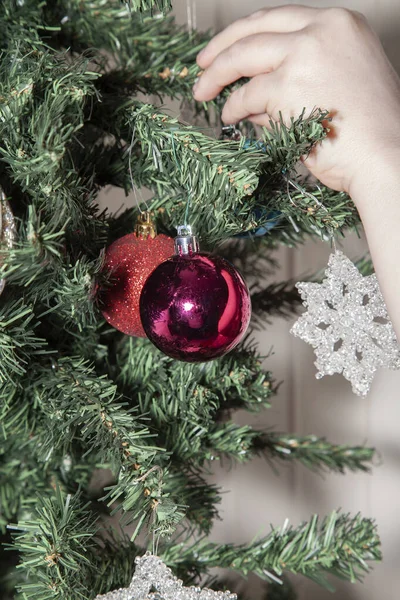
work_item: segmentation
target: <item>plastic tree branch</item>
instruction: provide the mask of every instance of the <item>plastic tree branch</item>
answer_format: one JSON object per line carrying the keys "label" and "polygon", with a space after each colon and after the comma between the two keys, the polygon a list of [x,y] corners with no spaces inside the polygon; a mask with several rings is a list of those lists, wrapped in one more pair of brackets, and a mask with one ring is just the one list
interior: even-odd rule
{"label": "plastic tree branch", "polygon": [[[199,575],[216,566],[228,568],[244,575],[254,571],[264,580],[280,581],[284,572],[300,573],[328,588],[333,589],[325,576],[332,574],[352,582],[360,580],[369,570],[368,562],[381,558],[379,542],[373,521],[334,512],[321,521],[317,516],[293,529],[286,521],[281,529],[272,529],[267,536],[247,546],[221,545],[199,542],[191,546],[177,544],[162,550],[162,556],[177,573],[190,571]],[[97,570],[109,572],[110,560],[108,552],[112,547],[109,540],[102,558],[95,553],[96,547],[95,532],[101,533],[93,515],[78,497],[64,496],[58,488],[53,498],[42,498],[32,518],[18,525],[15,543],[22,555],[22,563],[31,575],[30,582],[19,587],[33,598],[42,598],[46,590],[53,590],[46,598],[69,599],[70,588],[74,590],[75,597],[92,598],[102,585],[101,580],[91,589]],[[118,575],[113,571],[113,583],[129,577],[127,559],[132,559],[130,570],[134,572],[133,557],[141,551],[134,546],[130,548],[125,544],[123,561],[126,566]]]}
{"label": "plastic tree branch", "polygon": [[340,578],[353,582],[359,581],[369,570],[368,562],[381,559],[380,544],[373,521],[356,516],[334,512],[322,520],[317,516],[295,528],[286,521],[282,528],[271,529],[270,534],[249,546],[219,545],[201,543],[189,548],[178,546],[166,551],[166,557],[170,565],[178,565],[187,561],[196,563],[195,556],[201,556],[202,568],[211,568],[216,565],[231,569],[245,575],[251,572],[257,573],[262,579],[279,580],[285,571],[302,574],[334,592],[333,586],[326,580],[326,575],[333,574]]}

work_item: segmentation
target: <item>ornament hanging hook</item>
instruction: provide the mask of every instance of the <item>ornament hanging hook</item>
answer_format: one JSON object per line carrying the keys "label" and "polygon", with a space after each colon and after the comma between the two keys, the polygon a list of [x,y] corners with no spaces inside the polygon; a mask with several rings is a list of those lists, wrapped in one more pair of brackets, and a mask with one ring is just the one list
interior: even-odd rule
{"label": "ornament hanging hook", "polygon": [[[301,194],[314,202],[318,210],[323,210],[329,216],[329,211],[325,205],[315,195],[308,191],[294,179],[287,173],[286,169],[282,169],[282,174],[286,181],[287,191],[288,198],[293,206],[300,211],[306,214],[315,209],[312,207],[304,208],[298,205],[294,200],[290,190],[290,186],[297,190]],[[325,227],[335,251],[337,251],[335,239],[335,231],[332,226],[326,225]],[[315,185],[323,199],[323,191],[317,182]],[[297,233],[299,232],[299,228],[295,224],[291,216],[290,219]],[[319,230],[319,232],[322,238],[324,237]],[[316,227],[313,228],[318,231]]]}
{"label": "ornament hanging hook", "polygon": [[186,0],[187,25],[188,29],[190,35],[192,35],[194,31],[197,27],[197,7],[196,0]]}
{"label": "ornament hanging hook", "polygon": [[131,185],[131,188],[133,192],[134,196],[135,203],[141,215],[149,211],[149,208],[146,200],[142,198],[142,202],[144,202],[147,211],[143,211],[141,207],[141,203],[138,198],[138,189],[134,181],[132,169],[132,152],[134,147],[136,143],[135,135],[136,129],[134,125],[132,132],[131,141],[128,150],[128,166]]}
{"label": "ornament hanging hook", "polygon": [[[184,219],[184,225],[188,227],[188,222],[192,199],[192,185],[190,180],[189,186]],[[182,170],[181,165],[176,154],[175,141],[173,132],[171,132],[172,153],[176,164],[179,171],[182,176]],[[189,177],[190,179],[190,174]]]}
{"label": "ornament hanging hook", "polygon": [[[197,0],[186,0],[187,21],[187,25],[190,36],[192,36],[194,32],[197,28]],[[192,200],[192,196],[191,183],[188,192],[188,197],[186,205],[185,215],[184,220],[185,225],[188,225],[189,214]]]}

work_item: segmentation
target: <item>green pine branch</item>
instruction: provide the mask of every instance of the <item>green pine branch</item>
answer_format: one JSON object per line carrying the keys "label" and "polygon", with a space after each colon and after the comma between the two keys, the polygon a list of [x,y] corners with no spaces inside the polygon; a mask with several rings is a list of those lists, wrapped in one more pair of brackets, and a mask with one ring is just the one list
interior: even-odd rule
{"label": "green pine branch", "polygon": [[[180,543],[163,548],[162,555],[170,566],[177,572],[203,574],[215,566],[227,568],[245,575],[252,571],[265,580],[280,581],[284,572],[299,573],[323,585],[329,589],[334,589],[325,577],[330,574],[352,582],[359,581],[369,570],[369,562],[381,560],[380,546],[374,523],[368,519],[334,512],[323,520],[316,517],[294,529],[286,521],[283,527],[274,529],[265,537],[248,545],[235,546],[230,544],[220,545],[200,541],[190,546]],[[125,583],[131,574],[127,558],[132,559],[139,552],[135,546],[123,544],[125,552],[113,553],[115,547],[111,538],[100,553],[95,537],[97,527],[94,516],[80,500],[79,496],[65,496],[58,488],[54,497],[40,498],[32,517],[13,527],[16,532],[13,546],[21,552],[21,567],[29,573],[29,582],[19,586],[21,590],[38,600],[57,598],[69,600],[72,588],[76,598],[92,599],[100,587],[104,589],[101,579],[93,577],[99,572],[106,574],[110,588],[116,579]]]}
{"label": "green pine branch", "polygon": [[[238,143],[227,141],[208,140],[205,147],[198,138],[190,144],[192,130],[185,128],[181,129],[179,135],[164,133],[173,160],[172,165],[165,166],[164,145],[158,149],[162,157],[159,163],[154,159],[155,168],[173,170],[173,181],[180,181],[180,187],[176,186],[173,191],[167,188],[172,182],[157,186],[155,202],[151,205],[151,209],[169,208],[161,216],[166,227],[170,229],[183,221],[187,206],[188,192],[193,196],[189,211],[190,219],[196,232],[208,243],[220,242],[233,235],[248,231],[265,224],[266,217],[256,219],[254,210],[258,207],[264,207],[263,192],[265,188],[264,178],[276,179],[275,186],[279,189],[285,186],[282,170],[293,169],[299,157],[305,152],[309,151],[317,141],[323,139],[325,132],[322,123],[326,114],[315,110],[309,117],[304,118],[304,114],[291,124],[289,132],[299,131],[294,140],[282,133],[286,126],[281,122],[273,133],[276,144],[270,144],[265,153],[256,145],[245,148],[245,139]],[[282,210],[279,198],[272,198],[268,191],[268,210]],[[184,148],[176,141],[182,137],[185,141],[185,129],[191,134],[187,139],[189,152],[183,153]],[[150,132],[146,133],[142,128],[137,134],[141,142],[143,152],[143,136],[150,137]],[[204,167],[204,157],[209,158],[211,171]],[[258,174],[257,179],[249,178],[249,171]],[[304,221],[304,214],[298,209],[299,214]],[[141,184],[149,186],[143,178]],[[290,205],[286,192],[285,200]],[[150,121],[149,128],[154,129]],[[233,154],[236,160],[232,164]],[[203,172],[207,180],[202,179]],[[282,139],[286,140],[286,147]],[[179,159],[180,166],[176,166]]]}
{"label": "green pine branch", "polygon": [[254,446],[257,452],[265,455],[271,459],[279,459],[285,461],[297,460],[311,470],[317,471],[326,470],[342,473],[346,470],[369,472],[375,453],[375,449],[361,446],[353,446],[332,444],[325,439],[312,435],[302,436],[273,432],[268,432],[255,439]]}
{"label": "green pine branch", "polygon": [[19,556],[17,551],[10,551],[10,548],[5,546],[11,544],[11,537],[8,531],[4,535],[0,535],[0,559],[2,567],[0,574],[0,596],[5,600],[24,600],[16,591],[16,585],[24,582],[24,575],[21,570],[17,571],[18,560]]}
{"label": "green pine branch", "polygon": [[248,425],[240,426],[233,422],[216,423],[211,426],[207,434],[207,453],[205,457],[207,460],[212,461],[222,456],[227,457],[242,463],[247,462],[254,457],[254,448],[256,441],[259,437],[259,433],[252,427]]}
{"label": "green pine branch", "polygon": [[[247,409],[260,407],[261,393],[265,396],[262,406],[267,404],[273,390],[271,382],[262,371],[260,359],[251,347],[239,350],[218,361],[201,366],[191,365],[184,369],[177,367],[174,362],[154,349],[147,341],[127,339],[120,356],[121,375],[125,388],[132,386],[138,390],[140,413],[151,415],[151,421],[156,430],[160,432],[157,439],[159,445],[167,449],[173,460],[181,463],[183,467],[190,464],[194,469],[202,468],[209,461],[224,455],[240,462],[248,461],[257,453],[263,452],[271,459],[297,459],[314,471],[323,468],[343,472],[346,467],[352,470],[367,470],[373,456],[373,450],[359,447],[338,446],[313,436],[303,437],[271,433],[261,433],[248,426],[239,426],[231,422],[213,422],[219,411],[246,405],[246,392],[249,400],[253,398],[257,403],[253,406],[251,400],[247,405]],[[251,368],[246,368],[246,359]]]}
{"label": "green pine branch", "polygon": [[[161,400],[168,389],[171,395],[175,384],[179,381],[181,397],[187,392],[189,396],[192,423],[198,423],[198,418],[205,410],[206,420],[210,418],[208,403],[212,402],[214,413],[217,409],[230,410],[234,407],[257,411],[270,406],[270,401],[275,391],[275,385],[271,373],[263,368],[263,360],[254,344],[247,342],[222,358],[205,364],[189,364],[185,366],[186,385],[189,381],[188,388],[185,392],[181,365],[163,354],[145,339],[124,338],[117,351],[117,380],[128,395],[129,390],[138,392],[143,411],[153,411],[154,418],[174,422],[178,408],[178,399]],[[193,386],[196,381],[197,390]]]}
{"label": "green pine branch", "polygon": [[104,461],[109,462],[115,467],[119,467],[125,446],[134,455],[147,458],[154,457],[157,450],[148,444],[149,433],[142,419],[136,416],[133,410],[127,408],[122,398],[118,396],[116,386],[105,376],[98,377],[94,370],[82,359],[60,358],[45,366],[36,364],[30,375],[31,379],[25,394],[35,394],[36,406],[41,418],[37,418],[39,423],[47,432],[47,439],[43,441],[40,451],[45,457],[57,450],[69,451],[75,439],[80,440],[88,453],[94,452],[102,454]]}
{"label": "green pine branch", "polygon": [[[215,239],[223,224],[227,225],[224,237],[232,235],[234,225],[231,221],[239,222],[241,216],[248,212],[244,199],[255,191],[258,184],[257,172],[262,158],[261,154],[247,151],[234,142],[214,140],[201,131],[189,126],[180,125],[177,119],[171,117],[149,105],[135,103],[116,111],[116,119],[123,125],[118,135],[130,141],[134,133],[136,143],[140,146],[140,151],[130,151],[130,146],[126,149],[124,157],[126,173],[132,170],[134,181],[139,186],[152,187],[165,206],[171,194],[175,197],[170,216],[175,226],[182,222],[188,200],[191,201],[190,219],[194,228],[201,235],[207,230],[209,239]],[[235,214],[230,214],[235,206]],[[131,185],[127,179],[127,188]]]}
{"label": "green pine branch", "polygon": [[273,246],[270,242],[270,234],[257,237],[251,236],[245,238],[241,237],[235,237],[218,246],[218,254],[220,254],[230,262],[235,265],[248,283],[251,289],[253,288],[253,282],[255,282],[274,276],[279,269],[279,263],[273,252]]}
{"label": "green pine branch", "polygon": [[280,460],[288,462],[297,460],[312,471],[322,471],[326,470],[343,473],[347,470],[369,472],[372,461],[375,453],[374,449],[361,446],[336,445],[329,442],[324,438],[311,435],[307,436],[301,436],[281,433],[272,431],[262,432],[248,425],[244,426],[229,421],[225,423],[216,423],[210,428],[207,436],[208,444],[208,451],[207,460],[214,460],[220,456],[226,456],[238,462],[247,462],[257,455],[265,456],[270,462]]}
{"label": "green pine branch", "polygon": [[266,164],[266,169],[270,175],[277,174],[275,175],[285,174],[289,175],[295,164],[299,161],[302,156],[309,154],[315,144],[322,142],[326,137],[328,132],[326,125],[326,121],[328,117],[328,111],[320,109],[314,109],[307,116],[304,108],[302,112],[297,118],[292,117],[289,124],[285,123],[281,114],[278,123],[271,119],[269,123],[270,129],[264,128],[262,140],[265,146],[265,151],[269,156],[275,159]]}
{"label": "green pine branch", "polygon": [[165,479],[166,484],[165,489],[172,496],[179,499],[180,503],[185,507],[185,516],[186,520],[185,525],[192,533],[210,535],[215,519],[219,517],[218,505],[221,503],[221,492],[218,486],[209,483],[206,479],[206,477],[195,471],[188,466],[185,468],[179,465],[174,465],[173,470],[171,464],[171,470]]}
{"label": "green pine branch", "polygon": [[26,596],[35,600],[66,599],[76,598],[82,600],[92,596],[87,584],[86,573],[91,570],[94,545],[94,535],[96,531],[96,520],[86,506],[81,507],[79,497],[64,496],[58,488],[54,498],[39,497],[33,516],[11,528],[19,533],[15,534],[14,547],[18,549],[21,555],[20,568],[24,570],[28,580],[17,588]]}
{"label": "green pine branch", "polygon": [[21,436],[9,437],[2,435],[0,439],[0,524],[0,530],[4,535],[8,523],[12,521],[31,510],[36,502],[36,495],[40,492],[44,493],[49,483],[49,478],[46,470],[33,459],[34,454],[33,450],[35,441],[29,440],[21,440]]}
{"label": "green pine branch", "polygon": [[[0,387],[5,383],[11,383],[17,386],[21,377],[26,375],[31,360],[49,352],[46,340],[40,337],[37,333],[39,324],[35,318],[32,306],[26,305],[22,299],[15,301],[10,298],[2,303],[0,310]],[[8,398],[4,397],[5,404]]]}
{"label": "green pine branch", "polygon": [[380,542],[377,536],[374,522],[359,515],[355,516],[334,512],[323,520],[317,516],[295,528],[291,527],[287,520],[281,528],[275,528],[265,537],[249,545],[234,546],[230,544],[222,545],[200,542],[191,547],[180,545],[167,548],[164,554],[169,565],[174,568],[180,565],[184,569],[186,564],[197,564],[199,569],[209,569],[216,566],[233,570],[245,576],[252,572],[265,580],[280,581],[284,572],[300,574],[333,591],[333,587],[327,579],[328,574],[354,583],[361,580],[370,569],[369,563],[381,560]]}
{"label": "green pine branch", "polygon": [[95,302],[96,296],[96,281],[99,277],[102,271],[103,261],[102,255],[97,261],[92,261],[82,258],[66,268],[60,269],[56,277],[53,281],[53,287],[51,295],[48,301],[49,311],[57,313],[57,320],[62,322],[63,329],[71,325],[74,330],[83,331],[86,333],[88,327],[95,324],[98,319],[98,313]]}
{"label": "green pine branch", "polygon": [[[283,178],[281,182],[281,187],[269,192],[263,203],[262,192],[259,198],[260,203],[266,210],[279,210],[287,220],[286,226],[290,223],[296,234],[302,232],[317,236],[327,241],[334,235],[340,234],[347,229],[356,229],[361,222],[356,208],[345,192],[337,192],[318,184],[318,188],[314,183],[291,178],[295,181],[300,190],[293,190]],[[279,225],[276,232],[279,236]],[[280,223],[282,227],[286,223]],[[261,219],[259,224],[263,224]],[[274,235],[274,230],[270,233]]]}
{"label": "green pine branch", "polygon": [[[3,141],[0,152],[9,176],[25,195],[35,198],[35,203],[47,215],[52,208],[52,218],[62,225],[68,217],[72,226],[85,222],[85,204],[80,201],[85,191],[83,183],[77,175],[70,153],[71,145],[75,144],[84,120],[84,111],[96,92],[93,83],[98,75],[88,70],[88,59],[71,62],[66,58],[62,60],[45,48],[34,51],[23,43],[12,52],[14,60],[10,60],[12,68],[8,68],[9,60],[4,60],[0,69],[0,95],[3,99],[0,108],[1,119],[0,130]],[[24,70],[20,73],[19,62],[24,61]]]}
{"label": "green pine branch", "polygon": [[260,354],[255,344],[248,338],[241,345],[218,362],[208,363],[204,371],[204,378],[207,386],[212,386],[221,399],[220,411],[229,411],[233,409],[245,409],[251,412],[257,412],[271,406],[271,399],[276,393],[277,388],[271,372],[264,369],[263,362],[266,357]]}
{"label": "green pine branch", "polygon": [[151,437],[144,418],[136,415],[137,411],[130,408],[117,394],[116,386],[104,376],[100,377],[81,359],[74,360],[61,358],[45,368],[36,364],[27,381],[27,390],[13,401],[13,405],[6,415],[4,426],[11,429],[19,406],[30,406],[27,402],[31,397],[35,398],[35,411],[25,411],[24,419],[25,425],[19,420],[17,427],[33,430],[38,440],[36,451],[38,458],[45,461],[56,460],[58,456],[73,453],[76,446],[81,447],[81,460],[90,455],[97,456],[100,463],[109,466],[118,477],[117,481],[110,487],[104,499],[108,500],[110,505],[118,500],[129,521],[139,521],[139,529],[151,520],[152,525],[161,533],[170,533],[184,516],[184,507],[174,501],[169,491],[164,491],[163,469],[158,463],[166,466],[168,455],[151,444]]}
{"label": "green pine branch", "polygon": [[170,536],[185,517],[187,506],[179,502],[179,496],[176,489],[172,490],[168,487],[168,470],[160,467],[156,464],[145,471],[142,464],[135,463],[129,467],[122,468],[119,474],[117,482],[106,490],[106,494],[102,499],[109,507],[114,506],[112,514],[117,514],[121,509],[123,513],[123,522],[125,526],[136,522],[136,528],[131,539],[136,539],[137,535],[145,528],[156,533],[161,536]]}
{"label": "green pine branch", "polygon": [[29,206],[27,218],[23,225],[19,226],[18,239],[11,251],[4,252],[4,257],[1,267],[1,276],[6,279],[8,283],[27,288],[28,296],[30,291],[30,286],[34,283],[38,286],[31,294],[34,298],[37,294],[39,289],[45,297],[51,293],[53,279],[62,265],[61,255],[63,250],[62,239],[64,235],[64,225],[59,229],[55,224],[43,222],[40,216],[33,206]]}
{"label": "green pine branch", "polygon": [[[169,15],[158,15],[156,19],[148,15],[141,15],[130,12],[128,7],[123,8],[118,0],[109,0],[106,7],[101,0],[96,0],[83,5],[77,0],[69,2],[68,19],[63,19],[64,11],[63,2],[52,3],[51,10],[46,11],[46,20],[50,23],[61,24],[57,35],[64,47],[71,48],[74,53],[83,53],[94,48],[106,50],[108,56],[98,55],[95,60],[102,66],[103,73],[98,86],[102,93],[116,93],[120,96],[139,92],[159,95],[160,97],[183,97],[192,98],[192,88],[200,70],[196,63],[196,57],[210,36],[195,32],[191,33],[185,28],[176,24],[174,18]],[[118,30],[117,36],[115,32],[116,26]]]}
{"label": "green pine branch", "polygon": [[[24,296],[27,301],[35,302],[36,312],[41,315],[55,313],[60,326],[65,329],[72,325],[73,329],[83,330],[97,321],[97,310],[95,304],[95,281],[101,278],[102,256],[94,260],[82,258],[65,265],[66,231],[67,222],[58,230],[58,224],[43,221],[33,207],[29,206],[27,220],[19,230],[18,240],[12,250],[4,253],[4,261],[0,268],[0,276],[7,280],[8,285],[13,284],[24,288]],[[38,294],[42,302],[39,310]]]}

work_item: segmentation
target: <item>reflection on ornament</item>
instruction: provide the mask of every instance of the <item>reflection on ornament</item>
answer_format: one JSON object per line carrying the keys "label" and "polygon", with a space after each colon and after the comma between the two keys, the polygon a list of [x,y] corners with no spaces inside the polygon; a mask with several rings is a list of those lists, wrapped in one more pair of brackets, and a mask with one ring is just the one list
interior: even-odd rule
{"label": "reflection on ornament", "polygon": [[300,282],[297,286],[307,310],[294,325],[291,332],[314,347],[317,358],[315,364],[318,370],[316,377],[320,378],[325,375],[341,374],[352,383],[353,393],[364,397],[368,392],[376,370],[380,368],[400,369],[400,348],[375,275],[364,277],[342,252],[338,251],[330,256],[326,277],[321,284]]}
{"label": "reflection on ornament", "polygon": [[172,238],[162,234],[158,235],[148,213],[141,213],[138,218],[134,233],[129,234],[117,240],[107,248],[105,258],[105,267],[110,273],[110,287],[101,291],[102,314],[113,327],[130,336],[145,337],[139,314],[139,299],[144,283],[154,268],[174,253],[174,242]]}
{"label": "reflection on ornament", "polygon": [[192,235],[190,227],[179,227],[175,243],[176,255],[170,258],[157,267],[146,281],[140,299],[140,311],[143,327],[150,340],[162,351],[169,356],[187,362],[201,362],[211,360],[224,355],[235,347],[243,337],[249,324],[251,313],[251,304],[249,292],[244,280],[232,264],[220,257],[198,251],[197,239]]}
{"label": "reflection on ornament", "polygon": [[147,552],[146,556],[135,558],[136,568],[131,584],[128,588],[121,589],[102,595],[98,595],[95,600],[237,600],[237,596],[229,592],[215,592],[211,590],[194,587],[184,588],[182,582],[175,577],[170,569],[163,563],[161,559]]}
{"label": "reflection on ornament", "polygon": [[[11,250],[14,244],[16,237],[16,227],[14,217],[10,206],[3,191],[0,187],[0,250]],[[0,280],[0,294],[3,292],[5,285],[5,279]]]}

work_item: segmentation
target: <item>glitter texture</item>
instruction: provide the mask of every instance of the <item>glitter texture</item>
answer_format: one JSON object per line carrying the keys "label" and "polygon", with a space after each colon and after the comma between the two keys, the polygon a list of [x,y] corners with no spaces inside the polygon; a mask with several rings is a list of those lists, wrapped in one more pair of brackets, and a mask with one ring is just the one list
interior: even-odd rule
{"label": "glitter texture", "polygon": [[111,286],[101,292],[102,312],[106,320],[114,327],[120,331],[131,336],[146,337],[140,318],[139,309],[139,299],[144,284],[147,278],[156,267],[174,253],[174,243],[173,239],[162,234],[158,235],[153,239],[151,237],[145,238],[132,233],[117,240],[107,249],[105,257],[105,268],[111,271]]}
{"label": "glitter texture", "polygon": [[140,311],[143,325],[148,338],[163,352],[173,358],[187,362],[200,362],[212,360],[225,354],[233,349],[243,337],[248,327],[251,314],[251,303],[248,289],[242,277],[232,264],[220,257],[202,252],[195,252],[188,254],[176,255],[164,262],[155,269],[144,285],[140,300]]}
{"label": "glitter texture", "polygon": [[175,577],[170,569],[163,563],[161,559],[149,553],[144,556],[136,558],[136,567],[135,574],[129,587],[111,592],[104,595],[98,595],[95,600],[237,600],[237,596],[229,592],[217,592],[207,589],[202,589],[198,587],[193,587],[185,588],[180,580]]}
{"label": "glitter texture", "polygon": [[[0,189],[0,249],[2,250],[6,249],[11,251],[16,237],[16,228],[13,214],[10,206],[3,191]],[[0,294],[1,294],[5,286],[5,279],[0,280]]]}
{"label": "glitter texture", "polygon": [[317,378],[337,373],[342,374],[352,385],[353,393],[364,397],[369,391],[375,373],[378,368],[400,369],[400,348],[375,275],[364,277],[350,260],[341,251],[330,256],[326,277],[321,284],[301,282],[296,285],[307,309],[290,331],[314,347],[317,358],[315,364],[318,370]]}

